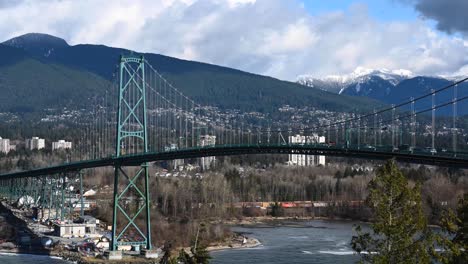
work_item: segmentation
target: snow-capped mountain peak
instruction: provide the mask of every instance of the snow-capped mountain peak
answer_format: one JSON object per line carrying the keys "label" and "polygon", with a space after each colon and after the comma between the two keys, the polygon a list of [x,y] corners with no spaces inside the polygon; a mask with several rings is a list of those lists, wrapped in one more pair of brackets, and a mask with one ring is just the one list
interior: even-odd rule
{"label": "snow-capped mountain peak", "polygon": [[[340,94],[349,86],[355,84],[359,84],[367,81],[373,77],[378,77],[389,82],[394,86],[403,80],[414,77],[414,75],[411,71],[403,69],[392,70],[386,69],[373,69],[362,67],[357,67],[352,73],[340,75],[329,75],[322,78],[315,78],[308,75],[302,75],[297,78],[297,82],[301,84],[313,87],[318,86],[322,87],[322,89],[333,92],[336,92]],[[360,86],[356,86],[357,89]]]}
{"label": "snow-capped mountain peak", "polygon": [[349,84],[362,81],[366,77],[377,76],[385,80],[389,80],[395,85],[404,79],[410,78],[414,76],[412,72],[408,70],[401,69],[397,70],[379,69],[380,70],[366,68],[362,67],[357,67],[353,72],[349,74],[339,75],[330,75],[325,77],[324,80],[334,81],[338,81],[344,84]]}
{"label": "snow-capped mountain peak", "polygon": [[[375,70],[362,67],[358,67],[352,73],[341,75],[331,75],[320,78],[313,78],[309,76],[300,76],[297,81],[303,85],[311,86],[315,88],[348,96],[359,96],[371,98],[382,102],[388,104],[400,103],[408,100],[412,97],[417,97],[426,94],[432,89],[438,89],[449,85],[466,77],[468,73],[468,67],[457,72],[449,76],[435,75],[430,76],[426,75],[415,75],[410,71],[402,69],[395,70],[383,69]],[[453,99],[453,92],[443,93],[437,97],[438,102],[451,102]],[[438,114],[452,115],[451,108],[443,108]],[[422,107],[430,107],[430,102],[424,100],[418,103]],[[468,87],[468,83],[461,83],[460,87]],[[465,103],[464,108],[459,106],[458,109],[468,109],[468,105]]]}

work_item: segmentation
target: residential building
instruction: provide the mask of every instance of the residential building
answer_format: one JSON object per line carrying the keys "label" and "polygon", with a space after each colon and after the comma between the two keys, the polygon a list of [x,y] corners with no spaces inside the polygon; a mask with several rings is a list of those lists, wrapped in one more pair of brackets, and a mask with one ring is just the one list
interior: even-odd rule
{"label": "residential building", "polygon": [[[199,137],[197,147],[202,147],[215,146],[216,142],[216,136],[208,135],[200,135]],[[216,160],[216,156],[212,156],[208,157],[204,157],[200,158],[200,166],[202,170],[205,170],[210,168],[214,164]]]}
{"label": "residential building", "polygon": [[27,139],[26,142],[26,148],[30,150],[38,149],[42,149],[45,148],[45,139],[44,139],[37,137],[32,137],[31,139]]}
{"label": "residential building", "polygon": [[70,142],[63,140],[58,140],[57,142],[53,142],[52,145],[52,150],[67,149],[71,149],[72,147],[72,142]]}
{"label": "residential building", "polygon": [[[293,154],[289,154],[288,165],[299,166],[313,166],[324,165],[326,164],[326,160],[324,155],[315,155]],[[300,135],[290,136],[289,139],[290,144],[299,144],[303,145],[306,144],[310,144],[325,143],[325,136],[319,136],[316,134],[308,136]]]}
{"label": "residential building", "polygon": [[0,137],[0,152],[7,153],[11,150],[10,140],[8,139],[4,139]]}

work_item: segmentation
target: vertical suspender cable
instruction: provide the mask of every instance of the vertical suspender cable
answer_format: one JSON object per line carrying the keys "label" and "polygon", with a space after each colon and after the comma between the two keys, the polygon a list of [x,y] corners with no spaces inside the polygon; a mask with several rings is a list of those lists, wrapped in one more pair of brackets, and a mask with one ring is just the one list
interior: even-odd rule
{"label": "vertical suspender cable", "polygon": [[454,154],[455,158],[457,154],[457,129],[456,125],[457,117],[457,101],[456,103],[457,97],[457,88],[458,84],[454,85],[452,105],[453,109],[452,112],[453,116],[453,120],[452,137],[452,150]]}
{"label": "vertical suspender cable", "polygon": [[431,151],[433,155],[435,151],[435,93],[434,89],[431,90],[432,94],[432,132],[432,140],[431,144],[432,148]]}
{"label": "vertical suspender cable", "polygon": [[392,151],[395,151],[396,146],[395,145],[395,109],[396,111],[395,106],[396,105],[392,104],[392,109],[391,132],[391,136],[392,144],[391,142],[392,147]]}

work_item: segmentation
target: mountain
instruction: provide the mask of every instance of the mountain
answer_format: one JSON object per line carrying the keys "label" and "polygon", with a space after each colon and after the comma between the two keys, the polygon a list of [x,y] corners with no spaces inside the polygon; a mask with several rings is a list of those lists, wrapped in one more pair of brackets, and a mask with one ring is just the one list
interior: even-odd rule
{"label": "mountain", "polygon": [[401,70],[393,70],[383,69],[379,70],[357,67],[352,73],[343,75],[330,75],[323,78],[315,78],[309,75],[303,75],[298,77],[297,82],[310,87],[315,87],[324,90],[341,94],[351,87],[354,87],[354,93],[349,92],[350,95],[362,95],[367,96],[373,91],[372,87],[366,88],[362,87],[358,84],[365,84],[368,82],[378,82],[385,83],[385,87],[379,89],[384,89],[388,88],[386,84],[393,86],[397,85],[401,81],[412,77],[413,73],[407,70],[399,69]]}
{"label": "mountain", "polygon": [[45,57],[48,57],[55,50],[68,47],[68,45],[66,41],[60,38],[46,34],[30,33],[5,41],[3,44],[12,47],[22,49],[30,53],[36,54],[40,54]]}
{"label": "mountain", "polygon": [[[15,111],[19,110],[36,111],[47,108],[71,106],[80,107],[90,106],[91,102],[88,98],[102,94],[106,89],[110,89],[110,83],[121,54],[127,54],[133,52],[129,50],[98,45],[81,44],[72,46],[62,39],[44,34],[31,33],[11,39],[0,44],[0,56],[10,56],[11,59],[4,61],[0,65],[0,100],[0,111]],[[145,58],[178,89],[201,104],[217,106],[222,108],[266,112],[274,111],[284,104],[295,106],[308,106],[331,110],[342,111],[367,110],[381,104],[369,99],[336,94],[318,89],[314,89],[292,82],[283,81],[273,78],[249,73],[238,70],[205,63],[183,60],[158,54],[144,53]]]}
{"label": "mountain", "polygon": [[3,59],[0,63],[0,110],[17,113],[29,113],[48,108],[64,107],[79,108],[83,107],[82,102],[98,93],[105,90],[108,85],[108,81],[101,77],[91,73],[74,69],[58,64],[50,64],[42,62],[33,58],[25,51],[0,44],[0,55]]}
{"label": "mountain", "polygon": [[[297,82],[307,86],[337,93],[343,95],[347,95],[359,97],[365,97],[375,99],[387,104],[397,104],[429,93],[432,88],[436,90],[451,84],[456,80],[442,77],[420,76],[416,76],[408,70],[396,70],[392,71],[384,69],[380,70],[366,69],[359,66],[353,73],[345,75],[334,75],[323,78],[315,78],[305,75],[298,77]],[[453,89],[449,89],[436,95],[436,105],[451,101],[453,93]],[[468,83],[459,84],[458,95],[458,99],[468,94]],[[464,100],[459,106],[459,114],[468,114],[468,100]],[[431,107],[431,97],[427,97],[419,105],[419,109]],[[451,114],[451,108],[447,106],[443,109],[440,109],[440,113]]]}
{"label": "mountain", "polygon": [[29,56],[27,53],[22,50],[14,48],[4,45],[0,44],[0,55],[2,56],[0,62],[0,67],[14,64],[19,61],[28,58]]}

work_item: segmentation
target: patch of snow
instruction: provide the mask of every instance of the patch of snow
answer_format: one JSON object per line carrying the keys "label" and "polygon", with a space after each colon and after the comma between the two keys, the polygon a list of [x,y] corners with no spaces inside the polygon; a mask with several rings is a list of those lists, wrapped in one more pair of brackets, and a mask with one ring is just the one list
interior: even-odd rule
{"label": "patch of snow", "polygon": [[[337,92],[339,94],[343,93],[345,89],[349,86],[353,84],[361,84],[369,81],[372,77],[376,76],[391,83],[394,87],[403,80],[411,78],[415,76],[411,71],[403,69],[390,70],[385,68],[381,69],[373,69],[362,67],[357,67],[352,73],[340,75],[329,75],[322,78],[315,78],[309,75],[302,75],[297,78],[298,83],[312,87],[314,87],[316,83],[320,82],[319,87],[325,90]],[[356,86],[356,91],[359,92],[360,91],[360,87]]]}
{"label": "patch of snow", "polygon": [[49,57],[54,50],[53,48],[49,49],[44,55],[45,57]]}
{"label": "patch of snow", "polygon": [[359,93],[361,89],[361,88],[360,84],[362,83],[358,83],[355,87],[356,92]]}

